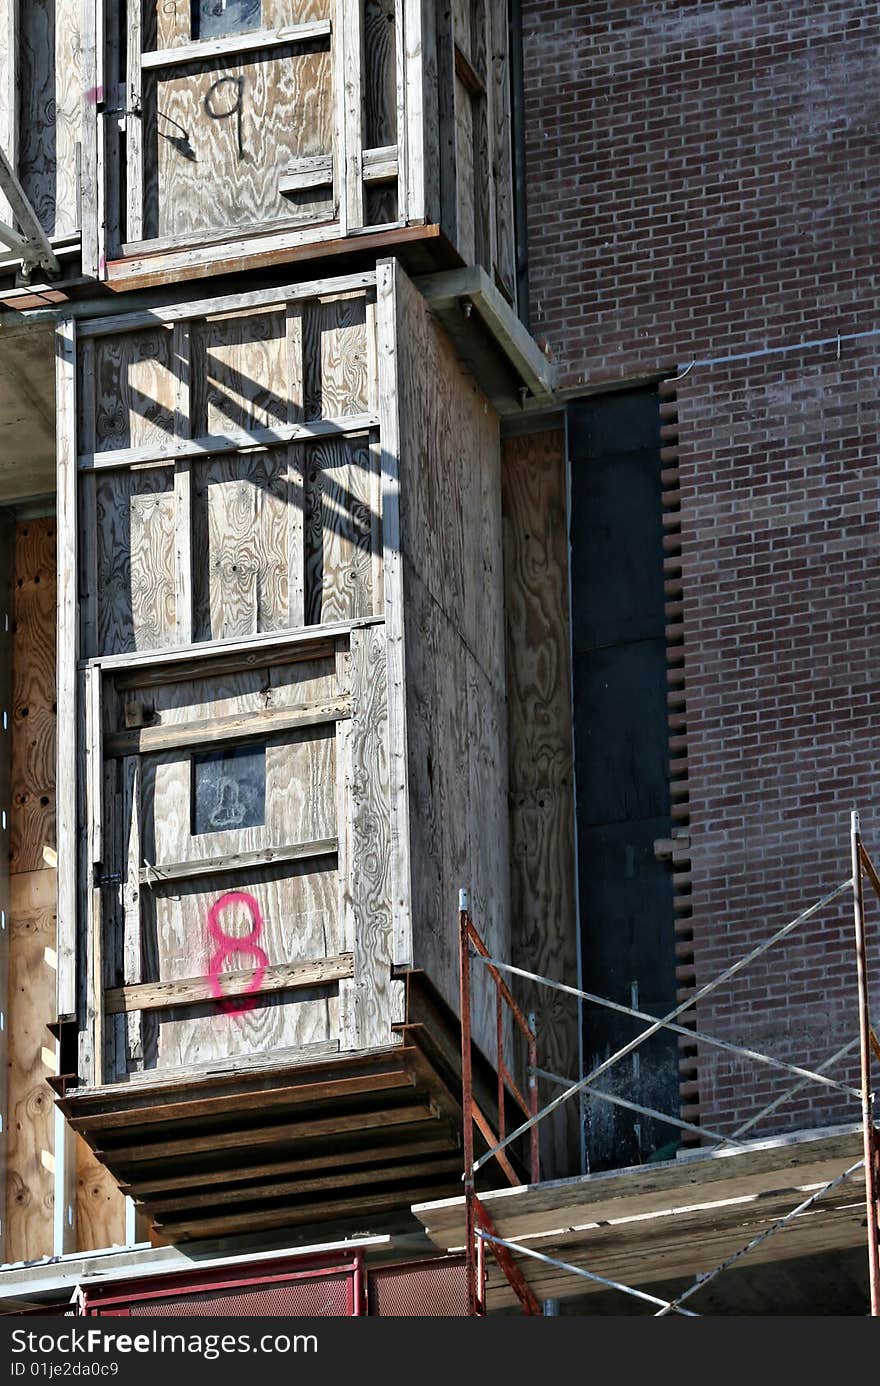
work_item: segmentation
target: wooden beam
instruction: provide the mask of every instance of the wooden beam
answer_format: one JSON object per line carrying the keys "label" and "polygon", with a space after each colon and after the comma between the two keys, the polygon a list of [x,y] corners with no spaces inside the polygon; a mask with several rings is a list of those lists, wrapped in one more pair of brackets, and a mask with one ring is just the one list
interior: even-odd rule
{"label": "wooden beam", "polygon": [[173,1240],[191,1237],[214,1237],[245,1230],[267,1230],[271,1228],[327,1220],[331,1218],[356,1216],[369,1217],[381,1212],[407,1209],[417,1199],[424,1197],[440,1197],[455,1179],[451,1177],[442,1181],[435,1179],[433,1187],[427,1188],[404,1184],[401,1189],[386,1193],[363,1193],[359,1197],[340,1200],[325,1200],[297,1206],[287,1205],[279,1209],[250,1210],[245,1214],[235,1214],[223,1217],[207,1217],[201,1221],[197,1220],[160,1224],[162,1232]]}
{"label": "wooden beam", "polygon": [[150,51],[141,55],[140,64],[142,69],[153,69],[213,60],[219,57],[237,57],[241,54],[263,51],[331,37],[331,21],[322,19],[272,30],[266,30]]}
{"label": "wooden beam", "polygon": [[324,702],[294,707],[268,708],[211,719],[199,719],[191,722],[150,726],[109,734],[105,741],[105,753],[110,756],[154,753],[194,745],[201,747],[233,740],[239,742],[276,735],[281,732],[333,724],[351,716],[351,700],[341,697]]}
{"label": "wooden beam", "polygon": [[[137,1143],[129,1146],[108,1147],[95,1151],[113,1172],[121,1166],[160,1161],[223,1149],[250,1149],[335,1136],[344,1132],[372,1130],[440,1120],[434,1105],[423,1101],[396,1107],[342,1114],[316,1119],[287,1122],[272,1126],[251,1125],[246,1130],[230,1130],[206,1134],[192,1133],[188,1137]],[[130,1187],[137,1193],[136,1179],[132,1178]]]}
{"label": "wooden beam", "polygon": [[93,318],[81,325],[80,334],[83,338],[152,328],[187,319],[202,319],[260,307],[269,307],[290,302],[374,287],[376,280],[375,271],[366,271],[333,278],[324,278],[240,293],[162,306],[129,314],[120,314]]}
{"label": "wooden beam", "polygon": [[398,150],[396,145],[384,147],[379,147],[363,151],[362,159],[363,181],[369,184],[394,181],[398,176],[399,169]]}
{"label": "wooden beam", "polygon": [[439,313],[465,302],[470,302],[525,386],[536,399],[548,401],[552,398],[555,380],[553,369],[508,303],[482,268],[473,266],[465,269],[448,271],[417,278],[415,283],[434,311]]}
{"label": "wooden beam", "polygon": [[[252,1110],[262,1110],[280,1106],[293,1107],[329,1101],[338,1102],[353,1096],[414,1086],[412,1075],[404,1067],[392,1070],[385,1068],[377,1072],[356,1073],[352,1076],[309,1083],[279,1081],[277,1086],[256,1085],[242,1092],[205,1095],[203,1089],[195,1097],[182,1097],[148,1106],[134,1100],[125,1106],[124,1095],[120,1105],[95,1115],[77,1118],[77,1130],[101,1133],[121,1127],[136,1127],[185,1121],[205,1117],[228,1117]],[[227,1179],[243,1178],[237,1164]],[[195,1177],[197,1181],[206,1178],[203,1174]]]}
{"label": "wooden beam", "polygon": [[448,1148],[429,1159],[389,1163],[387,1150],[377,1165],[345,1170],[333,1167],[331,1172],[311,1179],[302,1179],[301,1174],[269,1184],[256,1185],[250,1181],[247,1187],[219,1190],[212,1189],[213,1176],[207,1176],[203,1185],[208,1190],[200,1194],[190,1193],[180,1197],[157,1201],[149,1200],[150,1211],[160,1223],[165,1214],[201,1209],[211,1210],[240,1203],[327,1192],[364,1185],[375,1185],[377,1180],[410,1179],[426,1175],[447,1174],[451,1185],[461,1173],[461,1161],[457,1152]]}
{"label": "wooden beam", "polygon": [[107,1014],[125,1014],[194,1005],[219,1000],[215,986],[221,986],[223,997],[262,996],[287,991],[330,985],[353,975],[353,959],[351,953],[309,962],[278,964],[266,968],[260,986],[253,988],[254,972],[251,968],[224,973],[213,983],[207,976],[173,981],[135,984],[108,990],[104,992],[104,1009]]}
{"label": "wooden beam", "polygon": [[334,160],[332,154],[322,154],[302,157],[291,161],[278,183],[278,190],[283,195],[315,187],[332,186],[334,171]]}
{"label": "wooden beam", "polygon": [[358,627],[382,622],[382,617],[368,616],[357,620],[302,627],[296,630],[282,630],[211,642],[210,653],[201,644],[180,648],[170,648],[104,657],[99,662],[106,672],[117,670],[131,670],[125,686],[154,686],[175,679],[175,673],[169,671],[168,666],[181,671],[177,676],[187,680],[215,672],[215,662],[224,659],[236,659],[238,668],[260,667],[262,660],[269,658],[277,664],[282,653],[285,664],[301,658],[319,658],[318,649],[338,636],[345,636]]}
{"label": "wooden beam", "polygon": [[182,459],[212,458],[221,454],[250,451],[317,439],[354,436],[376,428],[379,423],[378,415],[365,413],[337,419],[320,420],[308,423],[278,424],[272,427],[242,432],[233,431],[223,436],[206,436],[189,440],[180,438],[135,449],[119,449],[81,455],[78,460],[79,471],[94,472],[150,465],[167,465]]}
{"label": "wooden beam", "polygon": [[77,857],[77,715],[76,676],[79,648],[77,587],[78,557],[77,532],[78,528],[76,450],[76,326],[71,318],[59,323],[55,338],[56,372],[57,522],[57,661],[56,704],[59,729],[56,780],[57,850],[57,1006],[59,1020],[76,1019]]}
{"label": "wooden beam", "polygon": [[166,881],[189,880],[207,876],[257,868],[266,868],[293,862],[337,855],[338,844],[336,837],[276,847],[272,847],[236,854],[218,855],[201,859],[154,865],[146,865],[138,872],[141,884],[156,885]]}
{"label": "wooden beam", "polygon": [[[162,1179],[138,1181],[138,1196],[151,1203],[164,1201],[164,1196],[175,1201],[181,1191],[204,1188],[207,1180],[214,1187],[228,1183],[246,1183],[255,1179],[314,1172],[331,1169],[338,1170],[363,1165],[377,1165],[387,1161],[390,1155],[411,1159],[422,1155],[439,1154],[450,1149],[451,1142],[449,1134],[407,1142],[404,1128],[396,1128],[393,1148],[386,1145],[344,1150],[336,1148],[328,1153],[302,1159],[295,1158],[244,1165],[239,1164],[227,1169],[211,1169],[210,1173],[175,1175]],[[416,1125],[415,1132],[423,1129]]]}

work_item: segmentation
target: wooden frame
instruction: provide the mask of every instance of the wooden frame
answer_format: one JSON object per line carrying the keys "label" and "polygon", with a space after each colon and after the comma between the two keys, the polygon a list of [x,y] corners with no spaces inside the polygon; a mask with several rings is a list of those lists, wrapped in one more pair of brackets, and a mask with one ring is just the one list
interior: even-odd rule
{"label": "wooden frame", "polygon": [[[435,0],[327,0],[328,16],[221,39],[189,41],[188,28],[163,48],[145,48],[141,0],[128,0],[124,53],[117,53],[109,0],[89,0],[82,59],[89,89],[99,92],[98,102],[85,111],[83,162],[87,185],[83,209],[84,263],[89,271],[121,285],[154,276],[210,274],[256,254],[272,256],[364,234],[438,225],[468,261],[478,259],[512,303],[515,297],[506,0],[460,0],[455,17]],[[325,40],[331,44],[333,69],[330,79],[334,150],[294,157],[279,179],[285,195],[302,198],[333,183],[332,215],[265,217],[256,212],[247,222],[163,233],[143,225],[145,108],[144,83],[217,65],[268,59]],[[369,115],[372,96],[382,88],[388,115],[379,132]],[[127,163],[127,208],[118,214],[123,129]],[[187,160],[196,157],[184,125],[175,137]],[[466,230],[477,214],[481,228],[477,241]],[[393,29],[394,44],[380,37]],[[388,65],[378,76],[376,62]]]}

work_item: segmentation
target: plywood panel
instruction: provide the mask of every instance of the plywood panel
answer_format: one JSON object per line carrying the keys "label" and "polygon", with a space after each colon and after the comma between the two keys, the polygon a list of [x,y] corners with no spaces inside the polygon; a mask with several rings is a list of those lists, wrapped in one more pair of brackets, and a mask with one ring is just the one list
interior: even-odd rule
{"label": "plywood panel", "polygon": [[[578,977],[575,896],[567,524],[564,433],[552,432],[507,440],[504,452],[504,541],[510,757],[513,962],[529,970],[576,986]],[[541,1066],[564,1076],[577,1076],[579,1069],[578,1018],[575,1001],[548,990],[523,987],[520,992],[529,1009],[537,1010]],[[542,1162],[547,1177],[559,1177],[579,1170],[580,1145],[576,1104],[570,1104],[542,1130]]]}
{"label": "plywood panel", "polygon": [[[457,360],[451,346],[404,275],[398,271],[398,365],[401,413],[400,469],[408,753],[410,793],[414,958],[456,1009],[459,1001],[455,933],[459,889],[473,891],[475,923],[498,956],[509,956],[506,733],[501,532],[500,447],[497,416]],[[494,1023],[489,1015],[484,987],[477,991],[475,1032],[486,1053],[495,1057]]]}
{"label": "plywood panel", "polygon": [[369,368],[372,349],[368,341],[367,300],[363,294],[357,293],[310,301],[305,307],[303,333],[305,416],[307,420],[339,417],[367,412],[370,406]]}
{"label": "plywood panel", "polygon": [[77,1192],[76,1197],[76,1233],[77,1251],[97,1250],[126,1243],[125,1226],[125,1200],[109,1171],[101,1164],[83,1139],[76,1137]]}
{"label": "plywood panel", "polygon": [[457,232],[456,243],[458,251],[466,263],[474,263],[477,259],[475,194],[476,190],[475,179],[474,111],[471,94],[460,78],[455,79],[455,133],[457,212]]}
{"label": "plywood panel", "polygon": [[199,463],[193,469],[193,538],[194,640],[205,640],[247,635],[288,627],[290,552],[288,536],[292,508],[302,504],[298,486],[289,484],[287,447],[265,452],[220,457]]}
{"label": "plywood panel", "polygon": [[[144,235],[168,239],[209,230],[251,229],[254,223],[331,216],[333,205],[322,188],[298,194],[295,202],[279,193],[279,184],[293,158],[332,153],[334,121],[329,43],[320,41],[253,54],[246,62],[194,63],[145,82],[145,186]],[[210,180],[211,197],[204,197],[206,179]]]}
{"label": "plywood panel", "polygon": [[231,432],[271,427],[288,420],[288,388],[284,309],[243,313],[194,324],[191,331],[192,377],[190,389],[192,436],[221,435]]}
{"label": "plywood panel", "polygon": [[[207,975],[219,948],[227,948],[222,960],[223,970],[252,967],[265,957],[269,965],[281,962],[319,959],[340,952],[337,924],[337,878],[334,862],[320,872],[296,865],[267,872],[247,871],[213,881],[154,888],[146,893],[143,911],[148,975],[162,980]],[[338,1038],[338,1000],[335,986],[288,996],[283,993],[260,1000],[251,1008],[228,1014],[216,1003],[145,1017],[144,1068],[198,1064],[230,1055],[273,1051]],[[259,910],[258,923],[250,910],[234,902],[222,910],[214,925],[231,940],[226,946],[210,930],[209,912],[227,890],[250,894]],[[245,943],[236,949],[235,938],[256,933],[257,958]]]}
{"label": "plywood panel", "polygon": [[394,0],[364,0],[364,95],[365,99],[364,148],[382,148],[397,144],[397,94],[395,6]]}
{"label": "plywood panel", "polygon": [[82,139],[82,78],[80,68],[80,0],[27,0],[19,6],[19,75],[20,79],[19,172],[23,186],[48,236],[66,236],[79,229],[78,187],[78,148]]}
{"label": "plywood panel", "polygon": [[[332,726],[315,728],[284,739],[278,738],[265,747],[265,825],[198,834],[193,832],[191,759],[187,751],[143,758],[142,846],[146,862],[158,868],[167,863],[201,861],[220,855],[232,855],[266,848],[327,839],[336,835],[334,738]],[[229,797],[234,799],[234,788],[230,786]]]}
{"label": "plywood panel", "polygon": [[150,725],[180,725],[193,720],[259,711],[268,708],[284,708],[325,701],[346,690],[337,684],[336,664],[332,656],[276,666],[251,668],[241,672],[177,681],[144,690],[121,690],[115,697],[106,699],[105,727],[109,731],[125,728],[124,705],[132,701],[143,709],[143,715]]}
{"label": "plywood panel", "polygon": [[154,468],[134,472],[116,471],[98,477],[96,488],[97,536],[98,650],[105,654],[164,648],[177,642],[175,518],[176,510],[173,468]]}
{"label": "plywood panel", "polygon": [[168,327],[103,337],[94,342],[94,362],[86,366],[86,376],[93,375],[90,391],[80,391],[83,399],[94,398],[95,418],[80,418],[80,450],[86,452],[139,447],[167,442],[174,436],[174,425],[177,373],[173,352],[173,333]]}
{"label": "plywood panel", "polygon": [[313,624],[347,620],[374,614],[373,546],[376,541],[376,458],[370,447],[368,435],[354,439],[330,439],[304,448],[304,495],[306,623]]}
{"label": "plywood panel", "polygon": [[21,523],[16,527],[15,550],[12,727],[12,809],[10,843],[12,872],[35,872],[46,866],[44,851],[55,849],[55,641],[56,547],[54,518]]}
{"label": "plywood panel", "polygon": [[54,1073],[54,1041],[46,1026],[55,1013],[55,873],[50,869],[13,873],[11,880],[10,960],[9,983],[9,1092],[6,1260],[12,1262],[52,1255],[53,1245],[54,1164],[53,1160],[54,1126],[53,1094],[45,1080]]}
{"label": "plywood panel", "polygon": [[352,633],[351,801],[351,886],[355,980],[342,986],[350,992],[356,1042],[361,1047],[389,1044],[391,1022],[402,1019],[402,983],[391,981],[392,950],[387,682],[385,635],[383,628],[369,628]]}
{"label": "plywood panel", "polygon": [[[192,5],[180,2],[169,4],[164,0],[145,0],[145,49],[166,48],[189,43],[192,38],[203,38],[191,24]],[[329,0],[258,0],[257,4],[244,5],[240,0],[237,6],[238,13],[247,14],[256,9],[258,22],[251,27],[275,30],[292,24],[330,17]],[[225,32],[233,33],[236,26],[231,25]]]}

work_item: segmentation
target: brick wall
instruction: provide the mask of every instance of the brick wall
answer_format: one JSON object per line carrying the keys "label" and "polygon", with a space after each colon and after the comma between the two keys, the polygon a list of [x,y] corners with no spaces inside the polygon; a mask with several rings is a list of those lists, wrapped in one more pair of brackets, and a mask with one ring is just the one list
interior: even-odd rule
{"label": "brick wall", "polygon": [[[555,352],[563,386],[592,388],[686,363],[874,328],[877,317],[877,209],[880,193],[880,3],[760,0],[756,3],[563,3],[523,0],[532,329]],[[880,426],[880,338],[694,369],[677,385],[689,793],[696,981],[700,984],[849,873],[848,812],[858,803],[868,844],[880,851],[880,722],[871,715],[880,608],[878,439]],[[796,941],[780,946],[700,1010],[704,1029],[810,1065],[855,1035],[851,909],[847,901],[831,908]],[[780,1088],[774,1074],[706,1050],[698,1068],[701,1119],[708,1128],[745,1119]],[[778,1114],[783,1127],[857,1118],[857,1107],[809,1087]],[[880,958],[880,907],[872,915]]]}

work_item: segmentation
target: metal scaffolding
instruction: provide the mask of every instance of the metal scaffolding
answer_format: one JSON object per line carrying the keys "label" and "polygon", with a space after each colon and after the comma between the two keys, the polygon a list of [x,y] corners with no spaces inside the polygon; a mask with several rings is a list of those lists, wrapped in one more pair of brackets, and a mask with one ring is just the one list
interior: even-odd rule
{"label": "metal scaffolding", "polygon": [[[870,1315],[880,1317],[880,1243],[878,1239],[878,1191],[880,1187],[880,1137],[873,1118],[872,1055],[880,1060],[880,1043],[871,1027],[863,885],[866,877],[880,901],[880,876],[862,842],[857,811],[850,816],[852,875],[701,987],[662,1018],[517,967],[491,955],[472,922],[466,893],[462,891],[459,911],[466,1252],[472,1314],[486,1313],[485,1250],[488,1246],[528,1315],[543,1312],[513,1254],[532,1258],[654,1306],[656,1316],[696,1314],[684,1305],[700,1290],[855,1174],[864,1170],[870,1303]],[[476,1190],[476,1173],[492,1159],[498,1162],[511,1184],[520,1184],[508,1147],[528,1134],[530,1146],[531,1183],[539,1182],[537,1128],[546,1117],[582,1092],[698,1135],[717,1149],[743,1145],[743,1135],[812,1083],[833,1089],[859,1104],[864,1155],[714,1267],[701,1274],[681,1293],[670,1301],[546,1255],[518,1242],[500,1237]],[[676,1023],[681,1016],[848,891],[853,899],[859,1025],[857,1036],[812,1070]],[[596,1081],[662,1029],[793,1075],[799,1080],[728,1134],[712,1131],[596,1088]],[[640,1033],[576,1082],[538,1068],[534,1022],[523,1015],[501,974],[512,975],[649,1024]],[[471,1064],[471,962],[485,967],[496,987],[497,1014],[499,1131],[494,1134],[474,1100]],[[504,1004],[528,1040],[529,1103],[522,1097],[504,1060]],[[861,1085],[853,1087],[829,1077],[827,1070],[858,1047]],[[504,1129],[504,1109],[508,1092],[527,1119],[508,1133]],[[565,1090],[538,1111],[537,1078],[562,1085]],[[485,1138],[489,1149],[474,1159],[474,1126]]]}

